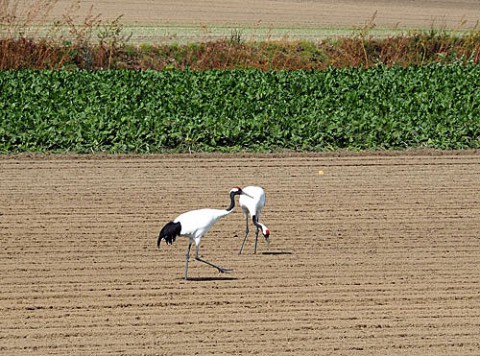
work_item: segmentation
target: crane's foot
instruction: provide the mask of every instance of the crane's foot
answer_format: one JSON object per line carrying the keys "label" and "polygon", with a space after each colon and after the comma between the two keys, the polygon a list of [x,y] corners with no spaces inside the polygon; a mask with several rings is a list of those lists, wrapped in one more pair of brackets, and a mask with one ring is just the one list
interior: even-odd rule
{"label": "crane's foot", "polygon": [[232,271],[231,269],[227,269],[212,263],[207,261],[203,259],[197,255],[195,258],[196,260],[206,264],[217,269],[220,273],[228,273]]}
{"label": "crane's foot", "polygon": [[218,269],[220,273],[229,273],[233,272],[233,269],[229,269],[220,267]]}

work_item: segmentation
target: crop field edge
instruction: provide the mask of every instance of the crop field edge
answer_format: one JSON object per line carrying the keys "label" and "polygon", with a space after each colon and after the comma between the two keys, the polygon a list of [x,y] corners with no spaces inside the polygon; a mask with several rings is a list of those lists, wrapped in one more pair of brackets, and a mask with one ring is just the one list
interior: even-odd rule
{"label": "crop field edge", "polygon": [[53,160],[97,160],[150,159],[202,159],[209,158],[213,159],[244,158],[344,158],[383,157],[399,157],[407,155],[411,157],[427,157],[456,156],[460,157],[465,156],[480,155],[480,149],[470,149],[444,150],[425,147],[423,148],[412,148],[393,150],[346,150],[342,149],[334,151],[300,151],[282,150],[270,152],[254,152],[250,151],[232,152],[200,152],[180,153],[176,152],[154,153],[110,153],[106,152],[86,153],[64,152],[18,152],[0,153],[0,161],[19,160],[17,161],[32,160],[48,161]]}

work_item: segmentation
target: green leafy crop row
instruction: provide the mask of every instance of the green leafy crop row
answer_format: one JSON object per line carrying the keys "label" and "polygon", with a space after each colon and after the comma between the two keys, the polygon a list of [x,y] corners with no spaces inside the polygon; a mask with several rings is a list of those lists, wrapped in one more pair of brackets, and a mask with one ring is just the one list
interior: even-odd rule
{"label": "green leafy crop row", "polygon": [[480,66],[436,65],[421,67],[392,67],[330,69],[323,71],[262,71],[254,70],[208,71],[6,71],[0,72],[0,152],[57,151],[92,152],[131,152],[277,150],[386,149],[426,146],[445,149],[480,148]]}

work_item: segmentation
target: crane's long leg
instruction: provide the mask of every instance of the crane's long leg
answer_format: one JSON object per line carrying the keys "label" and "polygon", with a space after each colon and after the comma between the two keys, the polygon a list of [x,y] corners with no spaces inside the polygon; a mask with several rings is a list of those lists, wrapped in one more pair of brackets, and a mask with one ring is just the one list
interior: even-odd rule
{"label": "crane's long leg", "polygon": [[185,276],[185,280],[188,280],[188,265],[189,261],[190,253],[191,246],[193,242],[193,240],[189,240],[189,242],[186,255],[186,259]]}
{"label": "crane's long leg", "polygon": [[239,255],[242,254],[245,242],[249,232],[248,221],[248,215],[245,216],[246,225],[246,229],[245,232],[246,230],[245,236],[240,249],[239,254]]}
{"label": "crane's long leg", "polygon": [[254,254],[256,254],[258,241],[258,236],[260,228],[260,224],[258,222],[259,217],[260,216],[256,215],[252,217],[253,224],[256,226],[256,235],[254,249]]}
{"label": "crane's long leg", "polygon": [[227,273],[232,271],[231,269],[227,269],[214,264],[203,259],[198,255],[199,249],[199,245],[196,245],[195,259],[199,261],[217,269],[218,269],[219,272],[223,273]]}
{"label": "crane's long leg", "polygon": [[258,236],[259,232],[259,228],[257,225],[256,230],[256,235],[254,249],[254,253],[255,255],[257,250]]}

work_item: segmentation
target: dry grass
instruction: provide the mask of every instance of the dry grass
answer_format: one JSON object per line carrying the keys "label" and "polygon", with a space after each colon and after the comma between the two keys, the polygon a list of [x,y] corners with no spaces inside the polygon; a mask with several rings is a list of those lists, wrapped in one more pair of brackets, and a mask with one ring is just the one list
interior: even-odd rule
{"label": "dry grass", "polygon": [[[374,36],[376,13],[362,26],[354,30],[350,36],[326,39],[319,42],[283,39],[268,39],[260,41],[253,41],[247,38],[242,29],[232,29],[230,35],[217,40],[185,44],[128,45],[132,33],[126,33],[121,16],[106,21],[90,7],[89,11],[78,16],[79,2],[73,5],[60,14],[57,8],[58,0],[42,0],[27,8],[22,0],[0,0],[0,70],[15,69],[71,69],[75,68],[92,69],[192,69],[197,70],[218,69],[253,68],[264,70],[320,70],[330,67],[367,67],[379,65],[395,66],[422,65],[434,62],[451,63],[478,63],[480,55],[480,28],[476,26],[460,34],[461,27],[454,31],[432,28],[426,31],[413,31],[381,38]],[[58,17],[51,23],[53,11]]]}
{"label": "dry grass", "polygon": [[59,0],[43,0],[35,3],[34,7],[28,7],[21,1],[0,0],[0,69],[42,69],[83,68],[90,69],[113,68],[116,54],[130,38],[122,32],[121,16],[107,22],[103,20],[100,14],[95,14],[92,6],[86,15],[82,17],[76,15],[79,3],[77,2],[66,10],[64,14],[52,22],[45,20],[51,18],[50,14],[57,4]]}

